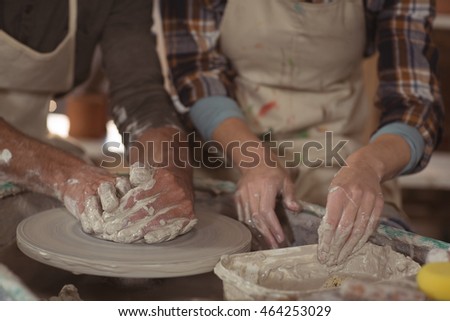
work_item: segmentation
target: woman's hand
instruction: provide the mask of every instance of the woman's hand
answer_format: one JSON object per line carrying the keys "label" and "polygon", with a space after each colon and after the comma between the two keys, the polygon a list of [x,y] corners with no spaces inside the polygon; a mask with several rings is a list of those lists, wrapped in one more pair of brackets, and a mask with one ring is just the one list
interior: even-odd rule
{"label": "woman's hand", "polygon": [[269,245],[273,248],[277,248],[279,243],[283,242],[285,237],[275,211],[276,200],[278,195],[282,196],[283,203],[285,207],[293,211],[297,211],[301,208],[295,200],[294,191],[294,186],[287,172],[279,167],[271,167],[260,165],[253,168],[247,169],[243,172],[238,184],[238,188],[235,195],[235,201],[237,208],[239,220],[251,226],[255,227],[263,236]]}
{"label": "woman's hand", "polygon": [[410,157],[410,148],[408,144],[401,136],[390,134],[385,134],[378,137],[375,141],[353,153],[347,160],[347,166],[342,168],[336,175],[330,185],[326,208],[326,213],[319,228],[318,258],[320,262],[329,265],[340,264],[350,255],[363,246],[378,226],[384,203],[381,187],[381,182],[395,177],[408,164]]}
{"label": "woman's hand", "polygon": [[326,214],[319,228],[319,239],[318,258],[320,262],[330,265],[342,263],[351,253],[361,248],[367,241],[378,225],[379,220],[384,204],[383,195],[381,190],[380,179],[376,173],[369,165],[362,163],[358,163],[342,168],[337,174],[331,183],[327,200]]}
{"label": "woman's hand", "polygon": [[276,248],[283,241],[285,237],[275,211],[276,199],[280,195],[286,208],[295,211],[300,210],[300,206],[295,200],[294,186],[287,171],[278,163],[277,156],[258,139],[241,119],[229,118],[222,123],[214,130],[213,139],[221,145],[223,150],[232,161],[233,165],[240,171],[241,177],[238,183],[238,188],[235,195],[235,199],[239,220],[255,228],[260,232],[271,247]]}

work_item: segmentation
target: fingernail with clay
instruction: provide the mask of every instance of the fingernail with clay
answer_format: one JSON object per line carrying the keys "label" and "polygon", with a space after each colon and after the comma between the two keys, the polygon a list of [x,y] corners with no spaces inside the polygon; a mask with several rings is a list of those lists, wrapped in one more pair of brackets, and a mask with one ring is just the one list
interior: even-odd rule
{"label": "fingernail with clay", "polygon": [[318,258],[319,262],[324,263],[327,261],[328,261],[329,255],[329,246],[321,242],[319,242],[318,249]]}
{"label": "fingernail with clay", "polygon": [[281,235],[280,234],[276,234],[276,238],[278,242],[278,243],[282,243],[284,241],[284,237]]}
{"label": "fingernail with clay", "polygon": [[82,228],[83,231],[88,234],[92,234],[93,230],[90,224],[89,219],[88,219],[86,214],[82,213],[80,216],[80,221]]}
{"label": "fingernail with clay", "polygon": [[119,201],[117,197],[116,192],[115,186],[108,182],[102,182],[98,188],[98,194],[100,198],[101,204],[104,211],[110,212],[116,209],[119,205]]}
{"label": "fingernail with clay", "polygon": [[326,253],[322,251],[318,250],[317,257],[319,262],[323,264],[327,261],[328,256],[327,253]]}
{"label": "fingernail with clay", "polygon": [[278,249],[279,247],[280,246],[276,243],[272,243],[271,246],[272,249]]}
{"label": "fingernail with clay", "polygon": [[289,203],[288,204],[290,209],[294,211],[296,211],[300,210],[300,204],[298,202],[294,201],[289,201]]}
{"label": "fingernail with clay", "polygon": [[126,194],[131,190],[131,185],[128,178],[124,177],[117,177],[115,186],[119,193],[119,196],[122,197]]}

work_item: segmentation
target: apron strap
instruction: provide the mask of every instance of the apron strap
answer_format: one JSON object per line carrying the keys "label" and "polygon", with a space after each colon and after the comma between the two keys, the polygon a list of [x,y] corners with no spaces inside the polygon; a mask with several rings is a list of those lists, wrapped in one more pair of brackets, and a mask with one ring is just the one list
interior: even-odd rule
{"label": "apron strap", "polygon": [[4,0],[0,0],[0,30],[3,30],[4,28]]}
{"label": "apron strap", "polygon": [[[69,33],[73,33],[76,32],[77,24],[78,11],[77,0],[69,0],[69,16],[68,27]],[[0,0],[1,3],[4,0]]]}

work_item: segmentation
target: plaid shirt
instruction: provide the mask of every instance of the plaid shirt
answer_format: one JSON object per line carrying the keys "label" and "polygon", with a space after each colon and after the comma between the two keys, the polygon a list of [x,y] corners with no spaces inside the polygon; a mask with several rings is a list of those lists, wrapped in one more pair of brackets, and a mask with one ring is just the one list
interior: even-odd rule
{"label": "plaid shirt", "polygon": [[[424,155],[414,172],[423,169],[427,164],[442,135],[444,112],[436,71],[438,56],[437,51],[431,40],[432,21],[435,15],[435,0],[361,0],[365,3],[367,40],[365,54],[368,56],[379,51],[378,73],[380,82],[378,92],[377,106],[382,110],[379,128],[392,122],[400,122],[417,128],[425,141]],[[234,74],[230,64],[226,57],[220,53],[218,46],[220,24],[226,5],[226,0],[161,0],[160,4],[170,75],[178,95],[183,105],[189,107],[201,98],[219,95],[233,96],[232,78]]]}

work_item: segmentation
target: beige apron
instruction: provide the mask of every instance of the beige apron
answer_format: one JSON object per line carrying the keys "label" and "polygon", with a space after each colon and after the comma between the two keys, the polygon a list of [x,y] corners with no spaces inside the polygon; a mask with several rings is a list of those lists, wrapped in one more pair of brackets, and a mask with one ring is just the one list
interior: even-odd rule
{"label": "beige apron", "polygon": [[[236,84],[238,101],[253,131],[257,134],[271,132],[278,143],[292,141],[295,147],[286,149],[286,160],[294,160],[294,152],[302,151],[304,144],[310,141],[317,141],[325,148],[327,131],[333,132],[333,146],[340,140],[349,140],[340,153],[344,159],[364,144],[362,140],[364,128],[367,124],[371,106],[364,92],[362,66],[365,39],[365,23],[363,0],[335,0],[329,3],[307,3],[296,0],[228,0],[221,26],[221,49],[230,60],[237,72]],[[340,166],[311,168],[302,165],[296,181],[297,197],[305,201],[325,206],[329,184]],[[400,193],[392,187],[384,190],[386,201],[395,203],[400,209]],[[325,149],[311,148],[308,160],[326,159]]]}
{"label": "beige apron", "polygon": [[[17,129],[30,136],[48,142],[47,118],[49,110],[49,104],[55,93],[68,91],[73,86],[75,58],[75,42],[77,23],[77,0],[69,0],[69,19],[67,35],[54,51],[47,53],[40,53],[19,42],[0,29],[0,116]],[[12,189],[11,185],[4,183],[5,189]],[[6,193],[0,190],[0,197]]]}
{"label": "beige apron", "polygon": [[50,101],[55,93],[68,91],[72,87],[74,75],[75,43],[77,14],[77,0],[69,0],[69,26],[67,35],[54,51],[47,53],[40,53],[19,42],[0,29],[0,116],[21,131],[35,138],[45,139],[48,132],[46,124]]}

